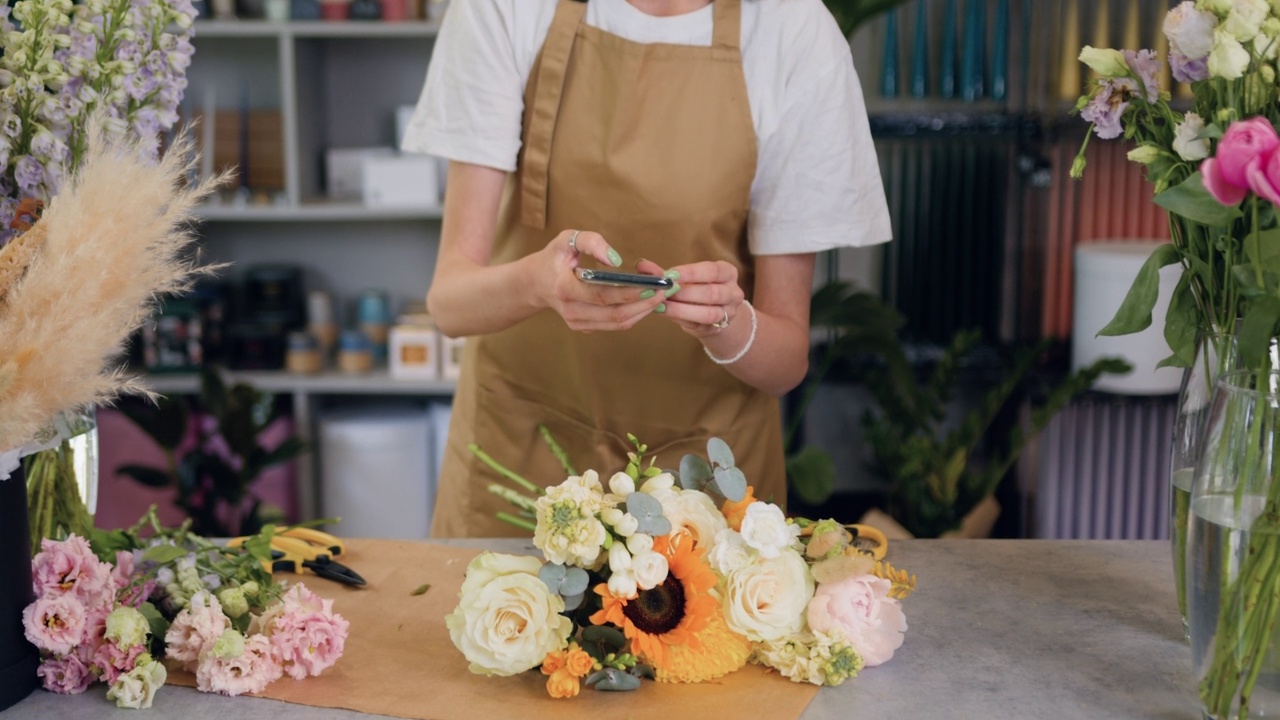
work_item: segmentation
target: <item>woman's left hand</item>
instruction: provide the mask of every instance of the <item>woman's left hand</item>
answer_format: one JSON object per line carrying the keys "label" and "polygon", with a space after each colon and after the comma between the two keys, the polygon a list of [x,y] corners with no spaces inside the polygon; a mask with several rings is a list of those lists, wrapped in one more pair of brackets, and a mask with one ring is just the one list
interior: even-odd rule
{"label": "woman's left hand", "polygon": [[726,261],[704,261],[665,269],[649,260],[641,260],[636,267],[639,272],[647,274],[672,274],[676,283],[665,302],[665,316],[675,322],[686,332],[700,339],[721,333],[743,310],[744,292],[738,284],[738,269]]}

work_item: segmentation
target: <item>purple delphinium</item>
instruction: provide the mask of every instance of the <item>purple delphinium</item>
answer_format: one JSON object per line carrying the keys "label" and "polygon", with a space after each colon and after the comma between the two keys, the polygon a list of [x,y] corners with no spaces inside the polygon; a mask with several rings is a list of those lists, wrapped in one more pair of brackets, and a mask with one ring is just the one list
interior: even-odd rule
{"label": "purple delphinium", "polygon": [[1123,50],[1122,54],[1128,66],[1139,78],[1145,91],[1145,98],[1150,103],[1155,103],[1159,97],[1159,90],[1157,75],[1160,69],[1160,62],[1153,50],[1141,50],[1137,51]]}
{"label": "purple delphinium", "polygon": [[1171,51],[1169,55],[1169,61],[1173,77],[1179,82],[1188,83],[1200,81],[1208,79],[1209,73],[1207,66],[1207,57],[1191,59],[1175,51]]}
{"label": "purple delphinium", "polygon": [[22,196],[43,197],[41,192],[43,183],[45,179],[45,168],[36,158],[30,155],[23,155],[16,160],[14,173],[15,179]]}
{"label": "purple delphinium", "polygon": [[1129,105],[1129,97],[1137,93],[1137,84],[1132,78],[1115,78],[1100,81],[1096,92],[1081,112],[1081,116],[1087,121],[1093,124],[1095,131],[1100,138],[1112,139],[1121,135],[1123,131],[1121,120]]}

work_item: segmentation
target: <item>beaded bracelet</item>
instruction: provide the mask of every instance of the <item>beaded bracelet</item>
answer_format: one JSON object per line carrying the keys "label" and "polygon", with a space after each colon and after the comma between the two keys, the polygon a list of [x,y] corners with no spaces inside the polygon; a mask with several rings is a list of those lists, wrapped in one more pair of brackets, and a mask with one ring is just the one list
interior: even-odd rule
{"label": "beaded bracelet", "polygon": [[758,317],[756,311],[749,301],[744,300],[743,303],[749,310],[751,318],[751,327],[749,336],[747,341],[743,348],[736,354],[732,357],[727,359],[721,359],[714,356],[709,349],[704,346],[704,351],[709,358],[715,363],[719,365],[727,365],[735,363],[743,358],[752,346],[756,337],[758,326]]}

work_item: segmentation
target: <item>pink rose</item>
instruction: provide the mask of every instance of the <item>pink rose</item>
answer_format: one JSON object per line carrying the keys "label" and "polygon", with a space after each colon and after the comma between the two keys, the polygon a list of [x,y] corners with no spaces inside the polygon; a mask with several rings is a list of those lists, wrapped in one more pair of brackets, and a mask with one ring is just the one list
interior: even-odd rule
{"label": "pink rose", "polygon": [[26,638],[39,649],[61,655],[69,655],[80,642],[86,625],[86,609],[74,595],[66,594],[41,597],[24,609],[23,620]]}
{"label": "pink rose", "polygon": [[1259,116],[1231,124],[1219,141],[1215,157],[1205,159],[1199,166],[1204,186],[1220,203],[1230,206],[1237,205],[1245,198],[1250,187],[1250,171],[1264,165],[1280,144],[1280,137],[1269,121]]}
{"label": "pink rose", "polygon": [[224,658],[213,652],[206,652],[201,656],[196,672],[197,688],[204,692],[216,692],[231,696],[260,692],[282,675],[281,667],[273,652],[271,642],[262,634],[255,634],[245,639],[243,652],[237,657]]}
{"label": "pink rose", "polygon": [[228,621],[216,597],[207,592],[199,592],[192,597],[188,607],[182,610],[173,621],[165,635],[166,650],[164,655],[181,663],[185,670],[193,670],[203,651],[216,640],[229,626]]}
{"label": "pink rose", "polygon": [[76,694],[85,691],[95,678],[86,665],[74,654],[64,656],[54,656],[44,659],[37,670],[37,674],[41,679],[44,687],[47,691],[63,694]]}
{"label": "pink rose", "polygon": [[333,601],[314,594],[298,583],[286,593],[283,599],[283,610],[265,628],[285,672],[295,679],[302,679],[310,675],[318,675],[337,661],[343,653],[349,628],[348,620],[332,611]]}
{"label": "pink rose", "polygon": [[1274,151],[1261,162],[1250,166],[1247,173],[1250,188],[1259,196],[1275,205],[1280,206],[1280,151]]}
{"label": "pink rose", "polygon": [[42,550],[32,560],[34,594],[38,597],[48,594],[60,594],[71,593],[77,595],[83,605],[93,607],[110,601],[114,592],[110,565],[102,562],[94,555],[87,541],[73,534],[63,541],[42,540]]}
{"label": "pink rose", "polygon": [[864,660],[866,667],[874,667],[891,659],[896,649],[902,645],[907,625],[898,600],[888,597],[892,586],[890,581],[867,574],[819,585],[808,607],[807,618],[810,626],[815,632],[835,633],[845,638]]}

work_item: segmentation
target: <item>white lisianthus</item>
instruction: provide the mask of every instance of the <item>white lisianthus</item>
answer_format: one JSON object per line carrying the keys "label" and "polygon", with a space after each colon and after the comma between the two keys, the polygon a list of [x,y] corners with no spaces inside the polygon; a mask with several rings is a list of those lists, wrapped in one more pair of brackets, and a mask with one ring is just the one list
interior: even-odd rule
{"label": "white lisianthus", "polygon": [[548,489],[546,494],[538,499],[535,504],[537,524],[533,540],[535,545],[548,561],[559,564],[592,567],[598,559],[608,533],[597,515],[603,511],[603,489],[594,470],[589,470],[581,476],[572,476],[559,485]]}
{"label": "white lisianthus", "polygon": [[1213,47],[1209,55],[1207,66],[1211,76],[1232,80],[1242,77],[1250,62],[1249,52],[1230,34],[1221,29],[1214,32],[1214,40]]}
{"label": "white lisianthus", "polygon": [[135,608],[125,605],[115,608],[106,618],[104,634],[105,639],[111,641],[119,648],[126,649],[143,644],[150,629],[148,620]]}
{"label": "white lisianthus", "polygon": [[624,544],[615,542],[611,547],[608,554],[609,562],[609,566],[612,572],[616,573],[632,569],[632,556]]}
{"label": "white lisianthus", "polygon": [[1237,0],[1201,0],[1198,4],[1202,9],[1210,11],[1224,18],[1230,11]]}
{"label": "white lisianthus", "polygon": [[648,479],[640,486],[639,491],[652,494],[656,491],[674,487],[674,477],[671,473],[663,472]]}
{"label": "white lisianthus", "polygon": [[1280,18],[1271,16],[1264,21],[1260,31],[1253,39],[1254,52],[1263,60],[1274,61],[1280,53]]}
{"label": "white lisianthus", "polygon": [[1158,146],[1144,144],[1137,147],[1127,153],[1127,159],[1133,162],[1144,165],[1148,165],[1156,161],[1161,156],[1162,152]]}
{"label": "white lisianthus", "polygon": [[1204,128],[1204,119],[1195,113],[1187,113],[1183,118],[1183,122],[1178,123],[1178,127],[1174,128],[1174,152],[1178,152],[1179,158],[1190,161],[1202,160],[1208,157],[1208,137],[1197,137]]}
{"label": "white lisianthus", "polygon": [[738,570],[754,562],[759,555],[747,545],[739,532],[727,528],[717,533],[713,547],[706,557],[709,565],[722,577],[726,577]]}
{"label": "white lisianthus", "polygon": [[560,596],[552,593],[536,573],[540,563],[533,557],[533,572],[516,571],[496,576],[492,571],[494,564],[509,570],[517,565],[503,556],[486,560],[487,567],[477,563],[486,553],[470,563],[458,606],[445,618],[451,640],[469,662],[471,672],[484,675],[508,676],[517,674],[539,665],[549,652],[564,649],[573,626],[570,619],[562,615],[564,603]]}
{"label": "white lisianthus", "polygon": [[155,692],[166,683],[167,673],[165,666],[144,653],[138,660],[133,669],[126,673],[120,675],[107,691],[107,700],[115,700],[118,708],[145,709],[152,707]]}
{"label": "white lisianthus", "polygon": [[669,564],[666,555],[650,550],[636,554],[632,558],[632,572],[638,587],[644,590],[652,589],[665,581],[669,571]]}
{"label": "white lisianthus", "polygon": [[625,598],[632,598],[636,597],[638,584],[634,572],[630,570],[612,573],[607,583],[609,591],[614,597]]}
{"label": "white lisianthus", "polygon": [[1163,26],[1163,30],[1169,42],[1171,50],[1193,60],[1204,58],[1209,55],[1214,43],[1213,36],[1218,20],[1212,13],[1196,9],[1194,1],[1186,0],[1175,7],[1167,14]]}
{"label": "white lisianthus", "polygon": [[630,476],[623,472],[617,472],[610,478],[609,483],[610,492],[623,498],[636,490],[635,482]]}
{"label": "white lisianthus", "polygon": [[1130,69],[1123,56],[1118,50],[1105,48],[1096,48],[1086,45],[1079,54],[1079,60],[1087,65],[1102,77],[1107,78],[1125,77],[1129,74]]}
{"label": "white lisianthus", "polygon": [[741,525],[740,532],[745,543],[757,551],[765,558],[776,558],[782,551],[793,546],[800,533],[799,527],[788,523],[780,508],[771,503],[755,502],[747,508]]}
{"label": "white lisianthus", "polygon": [[708,495],[696,490],[679,490],[672,488],[652,493],[655,498],[662,504],[663,514],[671,523],[671,536],[684,531],[700,547],[706,550],[710,549],[718,532],[728,526],[723,515]]}
{"label": "white lisianthus", "polygon": [[654,543],[652,535],[644,533],[636,533],[626,537],[626,544],[633,556],[641,554],[652,549]]}
{"label": "white lisianthus", "polygon": [[1258,34],[1264,21],[1267,17],[1270,9],[1268,0],[1235,0],[1223,23],[1223,29],[1236,39],[1242,42],[1253,40]]}
{"label": "white lisianthus", "polygon": [[755,642],[775,640],[800,632],[804,625],[807,604],[814,594],[815,584],[804,559],[794,550],[790,549],[773,558],[760,558],[754,563],[739,569],[727,576],[724,583],[723,607],[729,628]]}

